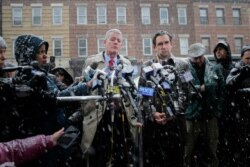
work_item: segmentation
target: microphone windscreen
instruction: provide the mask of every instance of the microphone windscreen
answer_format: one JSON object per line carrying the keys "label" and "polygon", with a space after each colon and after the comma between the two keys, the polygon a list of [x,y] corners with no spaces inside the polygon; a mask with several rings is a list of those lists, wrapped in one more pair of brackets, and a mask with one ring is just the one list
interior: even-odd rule
{"label": "microphone windscreen", "polygon": [[142,64],[145,66],[150,66],[154,63],[150,60],[147,61]]}
{"label": "microphone windscreen", "polygon": [[119,59],[119,63],[117,64],[122,64],[123,66],[124,63],[122,59]]}
{"label": "microphone windscreen", "polygon": [[89,66],[94,70],[96,70],[98,66],[98,62],[94,62]]}

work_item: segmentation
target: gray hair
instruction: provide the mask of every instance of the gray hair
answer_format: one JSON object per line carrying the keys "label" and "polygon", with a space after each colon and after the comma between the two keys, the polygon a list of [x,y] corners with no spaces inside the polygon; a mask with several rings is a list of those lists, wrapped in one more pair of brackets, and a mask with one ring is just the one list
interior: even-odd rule
{"label": "gray hair", "polygon": [[0,48],[5,48],[6,50],[7,46],[7,45],[4,39],[2,39],[4,38],[0,36]]}
{"label": "gray hair", "polygon": [[109,38],[109,37],[112,32],[117,33],[122,35],[122,32],[118,29],[111,29],[107,31],[105,35],[105,40]]}

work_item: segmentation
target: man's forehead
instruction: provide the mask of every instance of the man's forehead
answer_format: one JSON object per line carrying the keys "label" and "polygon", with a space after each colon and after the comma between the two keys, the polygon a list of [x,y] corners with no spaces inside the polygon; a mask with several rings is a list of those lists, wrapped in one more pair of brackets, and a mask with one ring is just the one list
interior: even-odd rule
{"label": "man's forehead", "polygon": [[202,56],[192,57],[190,58],[194,60],[200,59],[204,57],[204,55],[200,55]]}
{"label": "man's forehead", "polygon": [[164,36],[158,36],[156,39],[156,43],[163,42],[169,42],[170,40],[168,36],[166,35],[162,35]]}

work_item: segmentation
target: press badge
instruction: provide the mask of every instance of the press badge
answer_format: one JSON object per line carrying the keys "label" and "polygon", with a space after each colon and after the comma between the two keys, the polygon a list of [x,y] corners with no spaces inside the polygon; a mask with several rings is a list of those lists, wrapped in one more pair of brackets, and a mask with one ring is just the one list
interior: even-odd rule
{"label": "press badge", "polygon": [[148,96],[153,96],[154,94],[154,89],[153,88],[145,87],[139,87],[139,92],[141,95]]}
{"label": "press badge", "polygon": [[193,77],[190,71],[188,71],[183,74],[183,75],[185,79],[186,82],[192,81],[193,79]]}
{"label": "press badge", "polygon": [[165,89],[171,89],[170,84],[167,82],[162,82],[162,84],[161,84],[164,90]]}
{"label": "press badge", "polygon": [[108,85],[106,92],[109,93],[120,94],[120,90],[119,86],[110,86]]}

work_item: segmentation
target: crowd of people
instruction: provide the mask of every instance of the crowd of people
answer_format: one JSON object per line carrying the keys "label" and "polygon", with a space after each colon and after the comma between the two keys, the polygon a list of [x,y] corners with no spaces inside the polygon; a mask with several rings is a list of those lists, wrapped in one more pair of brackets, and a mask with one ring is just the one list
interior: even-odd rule
{"label": "crowd of people", "polygon": [[[43,167],[70,166],[75,167],[82,166],[101,167],[105,166],[174,167],[208,166],[215,167],[235,166],[244,167],[250,165],[250,134],[248,128],[250,121],[249,109],[250,99],[250,45],[245,45],[241,52],[241,59],[237,62],[233,62],[229,43],[225,41],[218,41],[213,50],[215,62],[211,62],[205,57],[206,49],[202,43],[195,43],[189,46],[187,59],[182,59],[172,53],[173,43],[173,37],[169,32],[161,30],[155,33],[152,40],[154,56],[151,60],[144,62],[141,68],[138,85],[134,85],[127,73],[132,66],[130,60],[118,52],[122,47],[123,35],[119,29],[111,29],[106,32],[103,44],[105,49],[101,52],[87,57],[83,67],[83,75],[76,81],[63,67],[53,67],[47,62],[49,43],[35,35],[19,35],[15,42],[15,56],[18,66],[10,66],[5,62],[6,58],[7,45],[4,39],[0,36],[0,166],[30,166]],[[73,100],[75,97],[86,97],[86,100]],[[68,101],[58,101],[58,98],[68,97]],[[122,95],[115,99],[116,94]],[[90,69],[95,73],[89,74]],[[153,90],[150,94],[148,90]],[[87,97],[92,97],[88,101]]]}

